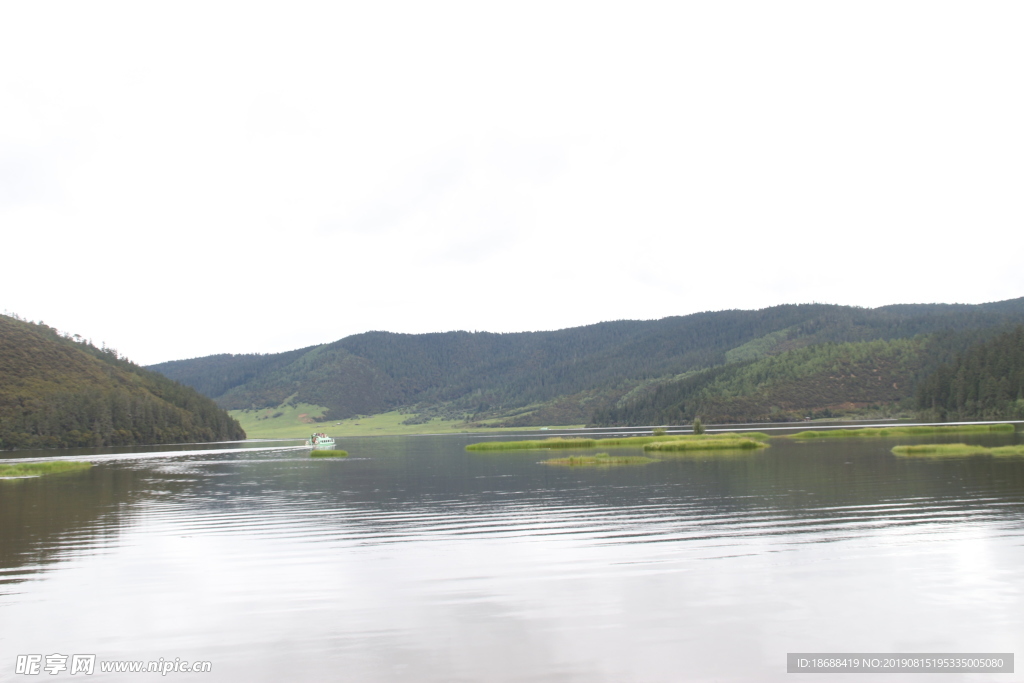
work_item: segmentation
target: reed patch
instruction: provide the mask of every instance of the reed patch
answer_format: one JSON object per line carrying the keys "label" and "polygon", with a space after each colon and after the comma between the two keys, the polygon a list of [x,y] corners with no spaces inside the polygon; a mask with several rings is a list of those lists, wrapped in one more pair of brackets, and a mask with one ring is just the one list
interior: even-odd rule
{"label": "reed patch", "polygon": [[572,456],[561,458],[553,458],[542,462],[548,465],[572,467],[640,465],[645,465],[657,461],[656,459],[643,456],[612,456],[605,452],[593,455]]}
{"label": "reed patch", "polygon": [[703,451],[724,450],[743,450],[747,451],[756,449],[767,448],[769,444],[749,438],[729,438],[699,439],[664,441],[649,443],[644,446],[644,451],[657,452]]}
{"label": "reed patch", "polygon": [[1024,445],[1014,445],[995,447],[987,447],[959,443],[955,444],[929,444],[896,446],[891,450],[895,455],[906,457],[939,457],[987,455],[999,457],[1018,456],[1024,456]]}
{"label": "reed patch", "polygon": [[945,434],[1011,433],[1015,431],[1014,425],[1004,423],[987,425],[914,426],[899,427],[844,429],[803,431],[786,438],[803,439],[836,438],[889,437]]}
{"label": "reed patch", "polygon": [[311,451],[310,457],[315,458],[329,458],[346,457],[349,455],[347,451],[338,449],[320,449]]}
{"label": "reed patch", "polygon": [[[525,450],[559,448],[580,448],[641,447],[651,443],[673,442],[734,440],[742,437],[735,433],[694,435],[690,434],[628,437],[597,439],[555,437],[543,440],[482,442],[466,446],[466,450],[473,451]],[[743,437],[768,439],[768,435],[758,432],[751,432]]]}
{"label": "reed patch", "polygon": [[592,448],[597,446],[598,441],[594,439],[566,439],[559,437],[554,437],[549,439],[541,440],[505,441],[484,442],[466,445],[466,451],[489,451],[512,450],[553,449],[564,448]]}
{"label": "reed patch", "polygon": [[92,466],[90,462],[72,461],[49,461],[47,462],[36,462],[5,464],[0,464],[0,478],[7,478],[36,477],[48,474],[54,474],[87,470]]}

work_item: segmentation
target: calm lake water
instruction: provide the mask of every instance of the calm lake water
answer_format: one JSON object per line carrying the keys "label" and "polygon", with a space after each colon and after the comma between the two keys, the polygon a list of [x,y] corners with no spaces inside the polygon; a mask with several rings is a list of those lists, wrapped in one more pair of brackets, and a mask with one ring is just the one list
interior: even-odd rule
{"label": "calm lake water", "polygon": [[[282,450],[286,444],[227,444],[106,454],[87,472],[0,483],[0,680],[81,680],[84,676],[14,674],[17,654],[90,653],[104,660],[209,660],[213,672],[194,676],[205,681],[697,681],[850,680],[840,675],[786,674],[786,652],[1019,652],[1024,641],[1024,458],[901,459],[889,453],[894,440],[841,440],[803,444],[776,439],[767,451],[734,456],[674,456],[646,466],[567,469],[539,464],[546,452],[467,453],[463,447],[479,436],[345,438],[346,460],[311,460],[306,450]],[[1019,674],[859,675],[856,680],[1015,681]],[[1020,435],[910,441],[961,441],[998,445],[1022,442]],[[89,680],[157,680],[157,674],[100,674]]]}

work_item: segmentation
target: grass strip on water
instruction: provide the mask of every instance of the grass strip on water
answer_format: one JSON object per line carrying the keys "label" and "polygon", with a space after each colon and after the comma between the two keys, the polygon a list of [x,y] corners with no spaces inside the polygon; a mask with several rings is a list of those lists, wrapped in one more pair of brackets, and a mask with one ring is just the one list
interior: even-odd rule
{"label": "grass strip on water", "polygon": [[748,459],[763,452],[762,449],[733,449],[694,450],[676,451],[649,451],[648,453],[664,460],[710,460],[721,461],[729,459]]}
{"label": "grass strip on water", "polygon": [[[734,433],[696,435],[688,434],[653,436],[625,437],[598,439],[555,437],[543,440],[483,442],[467,445],[465,450],[474,451],[524,450],[558,448],[596,448],[619,447],[640,447],[652,443],[687,441],[735,440],[742,437]],[[742,436],[757,438],[769,438],[767,434],[753,432]]]}
{"label": "grass strip on water", "polygon": [[760,432],[750,431],[752,432],[743,432],[737,433],[735,432],[723,433],[712,435],[705,433],[702,437],[721,438],[748,438],[756,440],[762,440],[772,438],[772,435]]}
{"label": "grass strip on water", "polygon": [[731,438],[721,438],[661,441],[649,443],[644,446],[644,451],[700,451],[723,450],[750,450],[768,447],[768,444],[749,438],[735,437]]}
{"label": "grass strip on water", "polygon": [[600,453],[595,455],[577,456],[571,456],[563,458],[555,458],[544,461],[544,464],[569,467],[584,466],[610,466],[633,465],[645,465],[656,461],[655,459],[643,456],[611,456],[607,453]]}
{"label": "grass strip on water", "polygon": [[935,457],[980,455],[1003,456],[1019,456],[1024,455],[1024,445],[1014,445],[995,447],[987,447],[959,443],[955,444],[930,444],[897,446],[892,449],[893,453],[900,456],[913,457]]}
{"label": "grass strip on water", "polygon": [[312,450],[309,457],[318,458],[327,458],[344,457],[348,456],[348,451],[337,449],[320,449],[318,450]]}
{"label": "grass strip on water", "polygon": [[6,464],[0,464],[0,477],[32,477],[44,475],[85,470],[91,467],[91,463],[78,461],[50,461],[48,462],[37,462]]}
{"label": "grass strip on water", "polygon": [[471,444],[466,446],[466,450],[471,451],[529,450],[534,449],[575,448],[592,448],[596,446],[597,440],[578,438],[566,439],[559,437],[554,437],[549,439],[541,440],[511,441],[496,441]]}
{"label": "grass strip on water", "polygon": [[625,437],[599,439],[596,443],[596,447],[630,447],[645,446],[652,443],[685,442],[697,441],[701,442],[715,440],[733,440],[741,438],[768,439],[769,435],[758,432],[754,432],[739,434],[732,432],[727,433],[703,434],[698,435],[690,434],[667,435],[657,436]]}
{"label": "grass strip on water", "polygon": [[805,431],[790,435],[789,438],[800,439],[876,437],[888,437],[945,434],[986,433],[1011,433],[1015,431],[1014,424],[1004,424],[978,425],[920,426],[846,429],[819,430]]}

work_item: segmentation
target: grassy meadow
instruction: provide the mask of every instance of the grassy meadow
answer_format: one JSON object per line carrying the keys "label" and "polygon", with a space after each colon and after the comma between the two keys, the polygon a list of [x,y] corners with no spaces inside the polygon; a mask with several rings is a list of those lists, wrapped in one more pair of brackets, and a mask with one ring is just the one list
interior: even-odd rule
{"label": "grassy meadow", "polygon": [[[411,415],[397,411],[368,416],[323,422],[317,422],[313,419],[320,417],[327,411],[326,407],[300,403],[294,406],[286,404],[275,408],[255,410],[233,410],[228,413],[239,421],[249,438],[307,438],[313,431],[323,432],[335,438],[342,437],[385,435],[402,435],[481,432],[494,433],[495,429],[468,428],[463,421],[435,419],[422,424],[401,424]],[[552,426],[553,429],[581,427],[582,425]],[[509,431],[523,432],[523,428]]]}

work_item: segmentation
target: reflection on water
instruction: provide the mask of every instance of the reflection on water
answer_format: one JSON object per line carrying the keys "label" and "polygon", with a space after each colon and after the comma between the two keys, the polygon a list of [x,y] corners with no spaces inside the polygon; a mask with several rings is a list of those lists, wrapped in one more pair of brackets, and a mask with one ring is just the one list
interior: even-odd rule
{"label": "reflection on water", "polygon": [[[562,468],[544,466],[545,451],[466,453],[467,437],[353,438],[340,445],[352,454],[346,460],[311,460],[303,450],[183,449],[103,460],[85,473],[0,483],[0,658],[0,679],[11,674],[16,653],[96,653],[100,660],[175,658],[213,661],[207,680],[613,681],[782,680],[787,651],[1012,652],[1023,634],[1024,458],[898,459],[888,451],[896,441],[774,442],[770,449],[741,456],[671,457],[642,467]],[[972,440],[992,446],[1015,442],[1015,435]]]}

